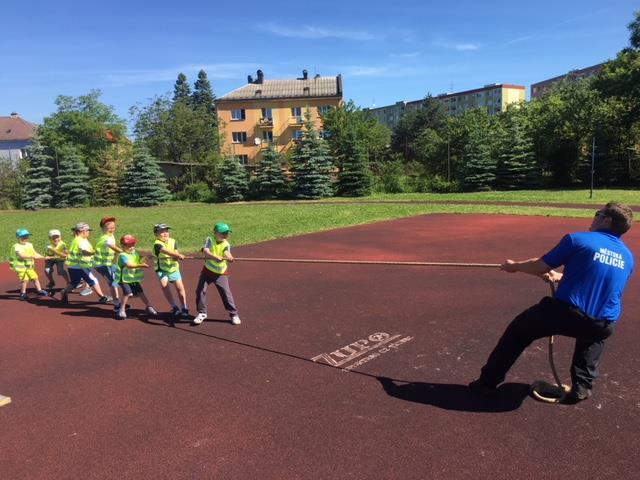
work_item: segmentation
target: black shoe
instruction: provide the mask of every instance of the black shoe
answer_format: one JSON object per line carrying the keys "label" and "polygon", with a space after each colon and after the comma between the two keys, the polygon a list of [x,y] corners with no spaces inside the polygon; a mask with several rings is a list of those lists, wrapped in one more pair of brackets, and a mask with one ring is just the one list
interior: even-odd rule
{"label": "black shoe", "polygon": [[61,294],[61,303],[66,304],[68,304],[69,303],[68,298],[68,293],[65,289]]}
{"label": "black shoe", "polygon": [[591,389],[585,387],[580,385],[575,385],[562,399],[560,403],[571,405],[576,404],[587,399],[591,397],[592,393]]}
{"label": "black shoe", "polygon": [[170,313],[171,313],[172,316],[176,318],[180,318],[181,314],[180,308],[176,306],[173,306]]}
{"label": "black shoe", "polygon": [[23,301],[27,301],[28,299],[28,297],[26,293],[21,293],[19,297],[20,300]]}
{"label": "black shoe", "polygon": [[482,380],[478,379],[473,381],[468,384],[468,388],[473,392],[481,396],[489,398],[491,397],[495,397],[497,393],[497,389],[496,386],[489,385]]}

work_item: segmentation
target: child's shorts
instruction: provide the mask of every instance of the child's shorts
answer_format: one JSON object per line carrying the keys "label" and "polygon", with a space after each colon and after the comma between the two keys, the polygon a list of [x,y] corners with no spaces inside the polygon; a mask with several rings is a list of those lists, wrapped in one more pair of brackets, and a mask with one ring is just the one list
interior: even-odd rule
{"label": "child's shorts", "polygon": [[18,278],[21,282],[38,280],[38,275],[34,268],[30,268],[20,272],[16,272]]}
{"label": "child's shorts", "polygon": [[143,290],[140,282],[126,283],[123,282],[119,284],[122,290],[124,295],[130,295],[135,296],[143,292]]}
{"label": "child's shorts", "polygon": [[68,269],[70,280],[70,285],[79,285],[83,279],[89,286],[93,286],[98,283],[96,278],[91,271],[91,269],[83,268],[69,267]]}
{"label": "child's shorts", "polygon": [[61,259],[62,260],[57,260],[47,259],[44,264],[44,268],[47,275],[52,275],[55,269],[60,276],[64,276],[65,272],[65,261]]}
{"label": "child's shorts", "polygon": [[116,266],[107,266],[101,265],[103,266],[95,266],[95,270],[103,276],[107,281],[110,286],[116,286],[115,276]]}
{"label": "child's shorts", "polygon": [[162,271],[158,271],[156,272],[159,279],[162,280],[162,278],[168,278],[169,282],[173,283],[179,280],[182,280],[181,274],[179,270],[178,271],[170,273]]}

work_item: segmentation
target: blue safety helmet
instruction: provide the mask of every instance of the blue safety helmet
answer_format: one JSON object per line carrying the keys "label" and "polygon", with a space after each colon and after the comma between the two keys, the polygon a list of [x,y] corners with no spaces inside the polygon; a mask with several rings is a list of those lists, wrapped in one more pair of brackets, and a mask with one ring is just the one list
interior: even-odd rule
{"label": "blue safety helmet", "polygon": [[27,229],[23,228],[20,228],[16,230],[16,237],[19,238],[28,237],[31,235],[29,231]]}

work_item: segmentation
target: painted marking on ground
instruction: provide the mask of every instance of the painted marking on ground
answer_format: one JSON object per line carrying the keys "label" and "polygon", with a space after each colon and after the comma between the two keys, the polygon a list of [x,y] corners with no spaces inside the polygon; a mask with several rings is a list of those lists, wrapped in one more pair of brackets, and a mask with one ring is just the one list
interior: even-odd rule
{"label": "painted marking on ground", "polygon": [[[401,333],[392,335],[384,332],[377,332],[368,336],[367,339],[361,339],[339,348],[331,352],[322,353],[311,358],[312,361],[317,362],[323,361],[329,365],[336,367],[343,367],[342,370],[348,371],[354,368],[362,365],[388,352],[396,350],[402,345],[414,339],[410,336],[402,337]],[[356,362],[344,367],[343,366],[357,359],[361,358]],[[362,358],[365,354],[370,354]]]}
{"label": "painted marking on ground", "polygon": [[0,406],[3,406],[8,404],[11,403],[11,398],[0,394]]}

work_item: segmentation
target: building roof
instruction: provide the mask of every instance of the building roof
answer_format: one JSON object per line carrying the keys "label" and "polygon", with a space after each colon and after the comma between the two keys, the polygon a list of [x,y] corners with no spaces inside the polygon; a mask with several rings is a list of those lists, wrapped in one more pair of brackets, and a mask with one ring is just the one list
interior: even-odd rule
{"label": "building roof", "polygon": [[339,74],[337,77],[324,77],[318,76],[311,78],[304,78],[285,80],[266,80],[262,79],[260,84],[256,81],[247,84],[217,99],[217,101],[240,100],[277,99],[332,97],[342,97],[341,78]]}
{"label": "building roof", "polygon": [[595,65],[580,69],[573,70],[561,75],[554,77],[535,83],[531,85],[532,89],[535,87],[550,83],[553,83],[566,78],[571,75],[574,75],[578,77],[590,76],[599,73],[602,69],[606,63],[600,63]]}
{"label": "building roof", "polygon": [[33,137],[36,128],[36,124],[31,123],[21,118],[18,114],[12,113],[11,116],[5,117],[0,117],[0,141],[6,141],[29,140]]}

